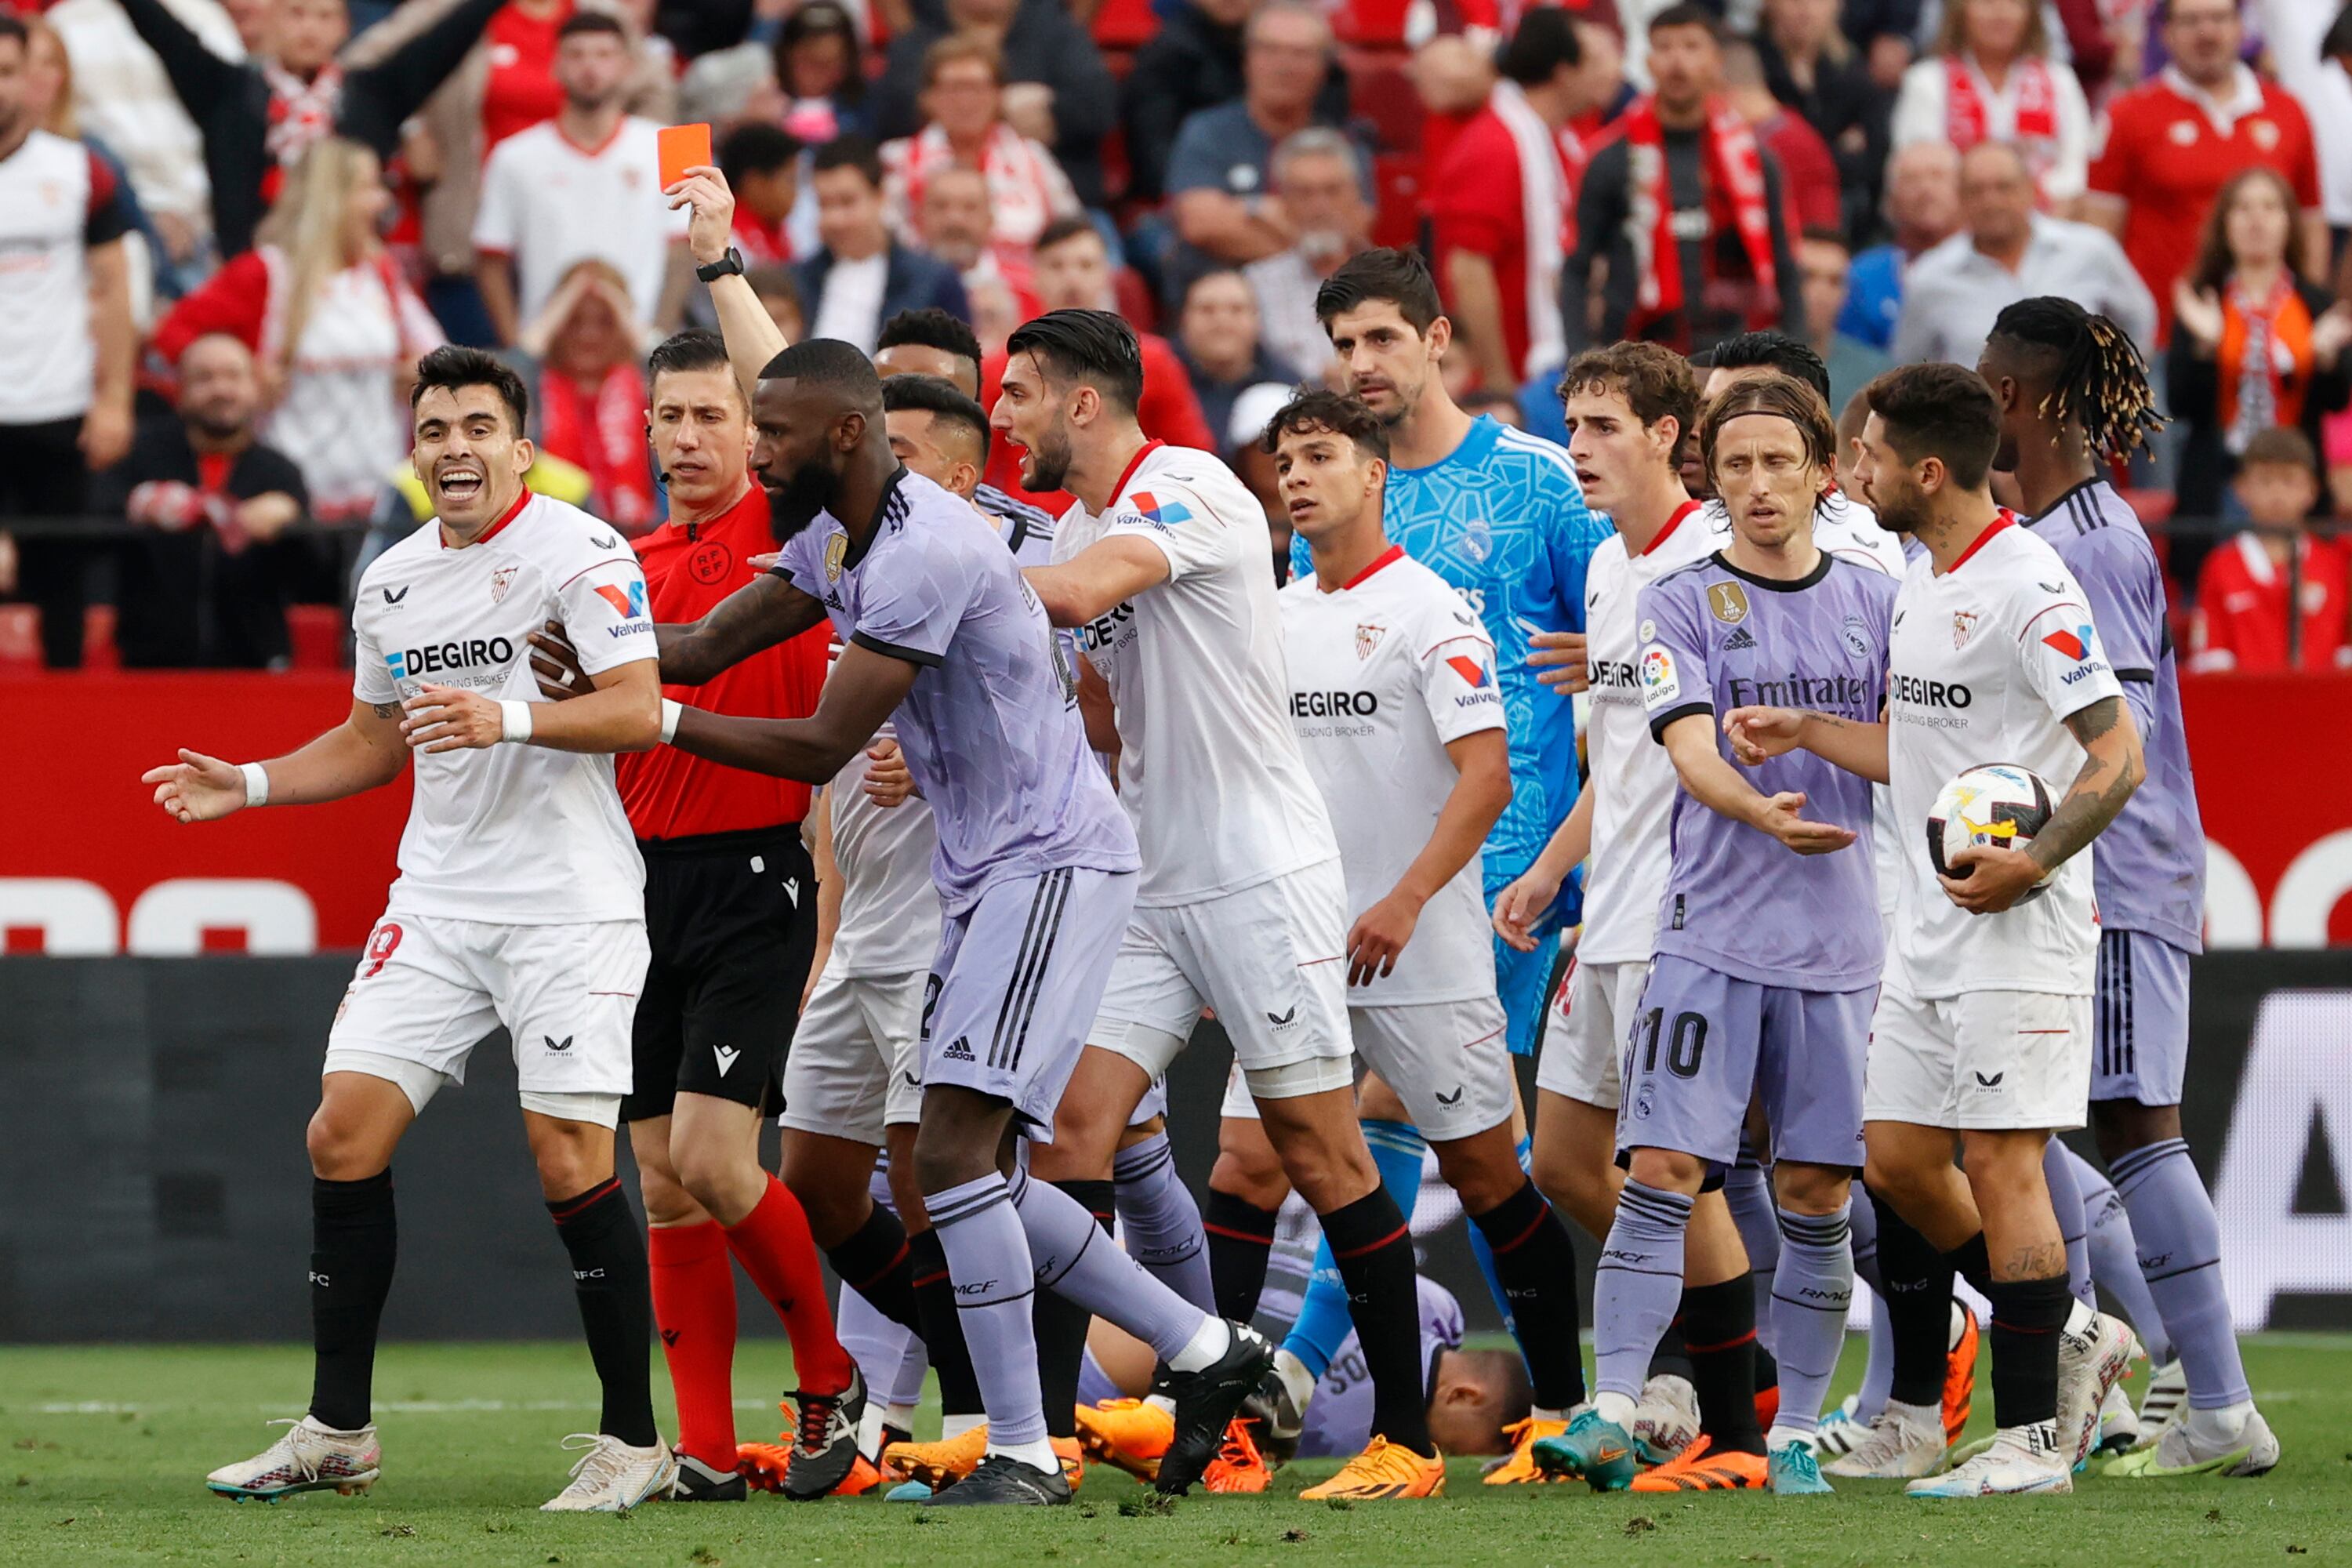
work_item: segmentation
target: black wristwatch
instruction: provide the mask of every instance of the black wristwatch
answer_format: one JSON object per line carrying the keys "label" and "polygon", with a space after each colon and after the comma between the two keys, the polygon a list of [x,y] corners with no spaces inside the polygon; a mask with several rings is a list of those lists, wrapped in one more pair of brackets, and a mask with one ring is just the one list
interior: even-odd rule
{"label": "black wristwatch", "polygon": [[719,260],[696,267],[696,277],[707,284],[724,277],[743,275],[746,269],[740,249],[730,246]]}

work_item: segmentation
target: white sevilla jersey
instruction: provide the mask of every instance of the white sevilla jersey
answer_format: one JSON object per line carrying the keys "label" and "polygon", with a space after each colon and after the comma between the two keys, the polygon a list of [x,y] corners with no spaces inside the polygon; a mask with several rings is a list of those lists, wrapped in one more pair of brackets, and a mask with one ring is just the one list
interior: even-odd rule
{"label": "white sevilla jersey", "polygon": [[1595,549],[1587,571],[1586,591],[1588,671],[1591,705],[1586,730],[1590,783],[1594,795],[1579,961],[1596,963],[1646,963],[1651,959],[1658,912],[1670,869],[1669,817],[1679,781],[1665,748],[1651,736],[1635,663],[1645,635],[1635,612],[1639,590],[1671,570],[1702,560],[1721,542],[1697,518],[1698,502],[1689,501],[1640,557],[1629,557],[1623,535],[1612,534]]}
{"label": "white sevilla jersey", "polygon": [[[428,521],[379,557],[361,579],[353,614],[356,697],[368,704],[394,704],[431,685],[468,689],[493,700],[542,700],[530,669],[527,637],[551,619],[562,625],[589,675],[657,657],[645,581],[630,546],[614,529],[570,504],[528,492],[471,546],[446,548],[438,523]],[[488,749],[414,754],[415,795],[399,853],[394,898],[414,911],[498,923],[547,924],[643,919],[643,867],[616,790],[613,758],[506,742]]]}
{"label": "white sevilla jersey", "polygon": [[[1493,647],[1479,618],[1458,591],[1395,545],[1344,586],[1324,593],[1310,574],[1279,593],[1291,686],[1288,712],[1308,768],[1337,827],[1352,921],[1391,893],[1423,847],[1459,775],[1445,745],[1472,733],[1506,727]],[[1414,932],[1389,975],[1349,989],[1350,1005],[1390,1005],[1470,1000],[1495,995],[1494,954],[1483,895],[1483,858],[1475,854],[1423,908]]]}
{"label": "white sevilla jersey", "polygon": [[2042,896],[1993,915],[1969,915],[1947,898],[1929,862],[1925,824],[1942,785],[1972,766],[2005,763],[2027,768],[2047,782],[2053,805],[2067,793],[2086,755],[2062,721],[2121,689],[2093,626],[2086,598],[2053,548],[2002,511],[1994,525],[1940,576],[1926,557],[1913,564],[1894,607],[1888,685],[1890,783],[1905,849],[1889,980],[1922,1000],[1990,990],[2091,994],[2099,931],[2093,890],[2093,846],[2064,862]]}
{"label": "white sevilla jersey", "polygon": [[[836,867],[842,879],[843,907],[825,969],[845,978],[871,978],[904,974],[928,968],[936,955],[941,925],[940,905],[932,870],[937,832],[930,805],[919,795],[887,809],[874,804],[862,789],[869,762],[862,748],[827,786]],[[1053,535],[1050,519],[982,514],[1012,548],[1016,563],[1024,567],[1049,564]],[[887,723],[876,735],[877,742],[896,737]]]}
{"label": "white sevilla jersey", "polygon": [[1055,527],[1055,561],[1066,562],[1100,538],[1130,536],[1152,542],[1168,559],[1169,579],[1075,631],[1078,647],[1105,678],[1113,697],[1120,742],[1118,795],[1135,823],[1144,861],[1138,907],[1180,905],[1224,895],[1338,857],[1332,826],[1290,729],[1281,616],[1272,574],[1270,536],[1262,505],[1216,457],[1154,441],[1136,456],[1101,517],[1075,503]]}

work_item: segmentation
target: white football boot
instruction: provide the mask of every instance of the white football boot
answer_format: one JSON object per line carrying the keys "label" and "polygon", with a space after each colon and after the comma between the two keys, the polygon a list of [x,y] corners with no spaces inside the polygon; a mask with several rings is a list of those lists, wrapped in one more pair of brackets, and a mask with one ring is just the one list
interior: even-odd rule
{"label": "white football boot", "polygon": [[582,1453],[572,1470],[572,1480],[561,1493],[541,1506],[541,1511],[625,1511],[649,1500],[668,1497],[677,1479],[677,1462],[667,1447],[658,1442],[647,1447],[633,1447],[607,1435],[582,1433],[566,1436],[562,1447]]}
{"label": "white football boot", "polygon": [[2242,1424],[2233,1430],[2209,1431],[2194,1412],[2177,1416],[2153,1445],[2114,1460],[2101,1471],[2105,1476],[2137,1479],[2168,1479],[2214,1473],[2227,1478],[2249,1478],[2265,1474],[2280,1461],[2281,1445],[2258,1411],[2247,1409]]}
{"label": "white football boot", "polygon": [[1627,1428],[1644,1464],[1664,1464],[1684,1451],[1700,1434],[1700,1419],[1695,1389],[1691,1383],[1679,1375],[1663,1374],[1648,1378]]}
{"label": "white football boot", "polygon": [[2152,1447],[2167,1427],[2185,1412],[2188,1388],[2185,1372],[2177,1358],[2153,1369],[2138,1411],[2140,1427],[2139,1448]]}
{"label": "white football boot", "polygon": [[1943,1475],[1914,1480],[1906,1489],[1906,1495],[1931,1498],[1968,1498],[2000,1495],[2068,1493],[2073,1490],[2073,1461],[2061,1426],[2054,1423],[2039,1423],[2032,1426],[2000,1429],[1983,1450]]}
{"label": "white football boot", "polygon": [[288,1426],[289,1431],[260,1454],[249,1459],[215,1469],[206,1477],[206,1486],[215,1493],[236,1500],[257,1500],[273,1502],[302,1491],[331,1489],[343,1496],[365,1493],[380,1473],[381,1449],[373,1424],[353,1431],[337,1431],[307,1415],[269,1424]]}
{"label": "white football boot", "polygon": [[1943,1464],[1948,1450],[1939,1405],[1909,1405],[1889,1399],[1863,1438],[1845,1457],[1823,1468],[1829,1475],[1844,1479],[1916,1479],[1933,1475]]}
{"label": "white football boot", "polygon": [[2141,1426],[2126,1393],[2119,1384],[2108,1391],[2101,1407],[2095,1454],[2102,1457],[2112,1457],[2130,1451],[2139,1446]]}
{"label": "white football boot", "polygon": [[2145,1354],[2132,1329],[2119,1318],[2091,1311],[2078,1328],[2071,1326],[2061,1331],[2058,1373],[2057,1427],[2070,1465],[2080,1465],[2087,1459],[2097,1441],[2100,1411],[2108,1392],[2128,1373],[2131,1363]]}

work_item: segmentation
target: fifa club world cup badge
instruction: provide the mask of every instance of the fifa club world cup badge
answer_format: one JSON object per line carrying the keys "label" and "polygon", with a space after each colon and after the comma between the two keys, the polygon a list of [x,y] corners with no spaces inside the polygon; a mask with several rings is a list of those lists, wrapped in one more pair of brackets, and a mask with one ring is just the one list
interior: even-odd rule
{"label": "fifa club world cup badge", "polygon": [[493,605],[502,603],[519,570],[517,566],[509,565],[498,568],[493,572],[490,582],[490,598]]}
{"label": "fifa club world cup badge", "polygon": [[849,542],[845,533],[836,533],[827,542],[823,562],[828,583],[837,582],[843,572]]}
{"label": "fifa club world cup badge", "polygon": [[1979,613],[1972,611],[1957,611],[1953,613],[1952,639],[1955,651],[1964,647],[1969,639],[1979,618]]}
{"label": "fifa club world cup badge", "polygon": [[1724,625],[1738,626],[1748,617],[1750,605],[1742,585],[1737,582],[1723,582],[1710,584],[1707,590],[1707,600],[1712,616]]}
{"label": "fifa club world cup badge", "polygon": [[1360,661],[1369,658],[1385,635],[1385,627],[1376,624],[1366,623],[1358,625],[1355,630],[1354,647]]}

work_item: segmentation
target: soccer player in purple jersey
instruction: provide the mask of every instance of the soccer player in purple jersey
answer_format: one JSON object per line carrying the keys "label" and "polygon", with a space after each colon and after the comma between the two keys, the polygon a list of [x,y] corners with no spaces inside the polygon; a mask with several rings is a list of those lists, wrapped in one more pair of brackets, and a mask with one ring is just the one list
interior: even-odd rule
{"label": "soccer player in purple jersey", "polygon": [[1087,745],[1064,648],[995,531],[962,500],[904,468],[887,445],[880,381],[864,355],[847,343],[820,339],[788,347],[764,367],[754,400],[754,464],[768,489],[782,552],[766,588],[730,615],[731,598],[694,628],[663,628],[665,657],[750,616],[762,635],[792,636],[828,616],[845,646],[812,717],[768,721],[665,705],[665,739],[709,760],[817,784],[830,780],[887,720],[938,826],[933,868],[945,920],[921,1023],[923,1104],[914,1152],[924,1207],[941,1246],[989,1418],[988,1455],[971,1474],[929,1500],[936,1504],[1061,1504],[1070,1490],[1045,1431],[1030,1312],[1037,1287],[1051,1289],[1143,1339],[1171,1369],[1175,1431],[1159,1484],[1180,1492],[1205,1468],[1233,1413],[1272,1359],[1263,1337],[1193,1308],[1109,1242],[1083,1206],[1013,1165],[1014,1136],[1046,1139],[1133,902],[1139,860],[1133,830]]}
{"label": "soccer player in purple jersey", "polygon": [[2142,1436],[2153,1447],[2117,1462],[2108,1473],[2158,1477],[2197,1473],[2258,1476],[2276,1464],[2280,1446],[2252,1402],[2219,1267],[2220,1232],[2212,1204],[2189,1154],[2179,1118],[2188,1041],[2189,956],[2201,950],[2204,842],[2185,737],[2161,568],[2137,516],[2105,475],[2159,425],[2139,353],[2120,329],[2070,300],[2042,296],[2012,303],[1998,319],[1979,366],[2002,410],[2002,445],[1995,464],[2013,469],[2035,533],[2053,545],[2082,587],[2143,737],[2148,776],[2100,839],[2093,874],[2102,917],[2096,981],[2091,1121],[2137,1238],[2147,1300],[2159,1322],[2134,1313],[2160,1368],[2173,1350],[2188,1384],[2188,1414]]}
{"label": "soccer player in purple jersey", "polygon": [[[1783,1310],[1780,1412],[1768,1443],[1756,1430],[1715,1434],[1709,1449],[1636,1482],[1646,1489],[1771,1488],[1783,1495],[1825,1492],[1809,1443],[1842,1342],[1853,1276],[1849,1239],[1850,1183],[1862,1160],[1863,1061],[1882,952],[1870,852],[1870,784],[1811,754],[1790,753],[1762,764],[1753,782],[1731,763],[1719,716],[1765,699],[1874,722],[1883,703],[1894,580],[1833,558],[1813,542],[1811,522],[1833,466],[1833,427],[1817,393],[1776,374],[1744,379],[1709,408],[1701,451],[1733,527],[1726,548],[1663,576],[1640,593],[1637,668],[1651,733],[1667,751],[1683,787],[1674,801],[1671,862],[1647,984],[1629,1031],[1617,1143],[1628,1171],[1596,1284],[1596,1401],[1561,1439],[1595,1486],[1633,1479],[1626,1430],[1656,1343],[1685,1296],[1685,1241],[1695,1200],[1736,1163],[1751,1100],[1763,1108],[1784,1247],[1776,1299]],[[1739,1336],[1753,1340],[1753,1300],[1745,1275],[1715,1285],[1747,1319]]]}

